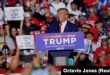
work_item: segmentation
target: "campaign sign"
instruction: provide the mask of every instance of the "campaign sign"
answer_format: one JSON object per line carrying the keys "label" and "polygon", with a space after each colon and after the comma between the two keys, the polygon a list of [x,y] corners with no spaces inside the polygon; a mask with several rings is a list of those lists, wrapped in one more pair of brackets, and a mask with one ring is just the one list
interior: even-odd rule
{"label": "campaign sign", "polygon": [[35,44],[36,50],[40,51],[51,50],[58,50],[73,49],[84,49],[84,33],[82,32],[71,32],[67,33],[54,33],[40,34],[36,34],[35,37]]}
{"label": "campaign sign", "polygon": [[78,49],[74,51],[77,52],[83,52],[81,53],[89,54],[91,42],[92,41],[88,39],[84,39],[84,49]]}
{"label": "campaign sign", "polygon": [[5,20],[10,21],[15,20],[13,21],[18,20],[24,20],[24,12],[23,7],[6,7],[4,8],[5,14]]}
{"label": "campaign sign", "polygon": [[19,49],[35,49],[34,39],[33,35],[19,35],[21,36],[16,36],[17,45]]}

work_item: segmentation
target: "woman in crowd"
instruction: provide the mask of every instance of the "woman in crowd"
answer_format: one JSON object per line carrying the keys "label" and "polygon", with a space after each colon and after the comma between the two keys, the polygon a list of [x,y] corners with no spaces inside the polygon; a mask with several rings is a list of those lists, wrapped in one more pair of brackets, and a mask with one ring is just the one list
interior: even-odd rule
{"label": "woman in crowd", "polygon": [[104,54],[106,54],[108,48],[107,44],[107,40],[106,39],[102,39],[101,46],[102,47],[97,48],[94,53],[94,62],[95,64],[97,60],[100,55],[102,56],[102,52]]}
{"label": "woman in crowd", "polygon": [[96,62],[96,66],[106,66],[104,67],[110,66],[110,55],[109,57],[110,51],[110,38],[108,38],[106,43],[107,43],[108,48],[107,48],[105,52],[103,51],[99,53],[98,58]]}
{"label": "woman in crowd", "polygon": [[33,31],[37,31],[38,28],[36,24],[32,24],[31,21],[31,17],[32,19],[31,14],[31,9],[28,7],[26,7],[25,12],[24,23],[22,24],[20,28],[22,30],[19,30],[23,32],[21,33],[27,35],[29,34]]}
{"label": "woman in crowd", "polygon": [[78,53],[76,57],[75,58],[75,62],[74,66],[77,67],[93,67],[94,65],[89,59],[88,55],[84,53]]}

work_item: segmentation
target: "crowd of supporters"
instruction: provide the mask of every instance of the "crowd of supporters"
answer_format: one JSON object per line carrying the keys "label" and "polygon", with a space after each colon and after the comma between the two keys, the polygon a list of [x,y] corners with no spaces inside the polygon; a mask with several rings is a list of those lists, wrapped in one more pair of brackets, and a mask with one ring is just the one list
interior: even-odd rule
{"label": "crowd of supporters", "polygon": [[[84,32],[84,38],[90,41],[90,49],[88,54],[82,53],[80,52],[75,56],[74,61],[75,62],[73,66],[81,67],[88,66],[102,66],[107,67],[105,66],[110,66],[110,0],[0,0],[0,67],[2,68],[6,67],[7,69],[7,74],[11,73],[11,71],[12,71],[18,67],[22,67],[23,69],[22,74],[25,75],[30,75],[31,71],[32,71],[33,67],[37,68],[41,67],[43,63],[47,64],[46,66],[50,68],[50,71],[54,71],[54,72],[54,74],[48,74],[50,75],[57,75],[57,73],[55,74],[55,73],[57,70],[53,67],[48,64],[48,51],[44,52],[44,57],[47,58],[45,62],[42,63],[41,60],[42,56],[40,56],[40,53],[35,51],[32,57],[33,59],[34,60],[30,62],[32,63],[24,63],[21,61],[20,60],[22,56],[20,56],[20,51],[17,47],[16,36],[19,35],[30,35],[46,33],[55,33],[72,32],[76,32],[80,31]],[[23,7],[24,11],[24,20],[14,21],[6,21],[5,18],[4,7]],[[62,28],[63,29],[59,29],[58,27],[61,22],[62,24],[68,23],[68,28],[67,26],[64,30],[65,26],[60,28]],[[63,20],[64,21],[69,21],[67,22],[63,23]],[[4,48],[7,48],[7,50],[4,50]],[[5,35],[5,39],[4,37]]]}

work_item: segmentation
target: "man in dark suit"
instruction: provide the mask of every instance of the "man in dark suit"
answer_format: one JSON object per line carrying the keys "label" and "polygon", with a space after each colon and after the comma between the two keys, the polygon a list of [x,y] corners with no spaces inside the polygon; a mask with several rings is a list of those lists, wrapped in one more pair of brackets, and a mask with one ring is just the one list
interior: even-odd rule
{"label": "man in dark suit", "polygon": [[58,19],[53,20],[48,29],[47,33],[55,33],[62,32],[60,33],[67,32],[77,32],[78,30],[78,29],[77,25],[73,24],[68,21],[68,15],[69,13],[67,9],[65,8],[61,8],[57,11],[57,15]]}

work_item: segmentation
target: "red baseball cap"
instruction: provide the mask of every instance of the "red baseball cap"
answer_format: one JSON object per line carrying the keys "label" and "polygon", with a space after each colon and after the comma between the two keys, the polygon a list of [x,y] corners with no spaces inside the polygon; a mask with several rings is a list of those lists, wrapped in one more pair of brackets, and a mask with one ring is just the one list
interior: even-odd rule
{"label": "red baseball cap", "polygon": [[103,11],[107,11],[108,9],[108,7],[106,6],[101,6],[101,10]]}

